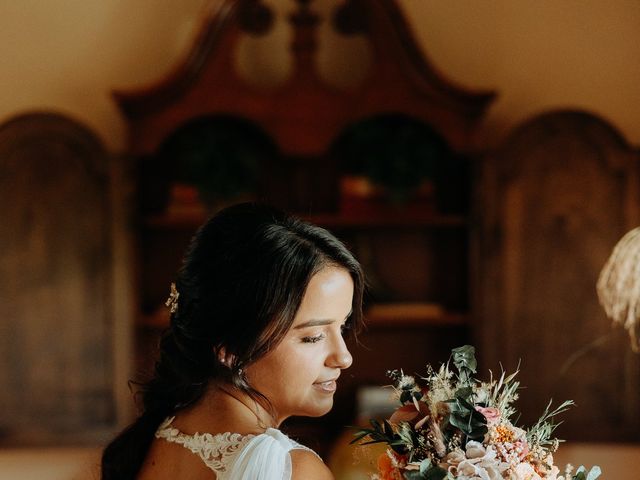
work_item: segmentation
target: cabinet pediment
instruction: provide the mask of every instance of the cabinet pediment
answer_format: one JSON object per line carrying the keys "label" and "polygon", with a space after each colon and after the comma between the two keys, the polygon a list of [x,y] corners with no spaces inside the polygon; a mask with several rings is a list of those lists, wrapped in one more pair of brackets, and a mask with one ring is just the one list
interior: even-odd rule
{"label": "cabinet pediment", "polygon": [[[468,151],[471,132],[495,96],[493,92],[473,92],[450,83],[429,62],[415,41],[409,25],[393,0],[348,1],[334,10],[332,18],[321,18],[312,10],[313,2],[301,1],[288,19],[292,30],[290,52],[293,67],[287,79],[275,88],[260,89],[246,83],[238,73],[234,59],[240,39],[245,34],[264,35],[272,28],[274,12],[257,0],[226,0],[214,3],[189,53],[171,74],[157,84],[135,91],[116,91],[114,95],[119,106],[133,126],[132,147],[137,154],[151,154],[166,136],[192,118],[221,113],[249,119],[264,128],[286,155],[320,155],[345,126],[360,119],[383,113],[403,113],[419,119],[432,126],[458,151]],[[342,90],[328,83],[318,74],[316,66],[319,26],[321,21],[331,21],[334,29],[341,35],[362,35],[369,41],[373,59],[366,75],[358,87]]]}

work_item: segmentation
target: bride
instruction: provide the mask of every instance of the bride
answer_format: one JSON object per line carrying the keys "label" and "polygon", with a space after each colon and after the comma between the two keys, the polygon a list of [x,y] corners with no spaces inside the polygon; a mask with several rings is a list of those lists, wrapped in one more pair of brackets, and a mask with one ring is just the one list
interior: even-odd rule
{"label": "bride", "polygon": [[329,470],[315,452],[286,437],[277,427],[289,416],[322,416],[331,409],[339,375],[353,360],[342,339],[345,331],[362,323],[363,275],[360,266],[343,244],[327,231],[263,205],[243,204],[226,208],[203,225],[193,239],[167,304],[171,311],[171,326],[163,337],[153,379],[142,388],[143,414],[108,445],[102,456],[102,480],[122,479],[155,480],[171,479],[208,480],[288,480],[333,479]]}

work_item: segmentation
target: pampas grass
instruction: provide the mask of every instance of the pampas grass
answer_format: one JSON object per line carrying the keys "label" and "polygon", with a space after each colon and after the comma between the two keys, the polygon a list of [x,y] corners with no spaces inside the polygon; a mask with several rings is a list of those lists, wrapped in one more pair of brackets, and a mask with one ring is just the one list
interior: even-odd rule
{"label": "pampas grass", "polygon": [[614,248],[612,253],[601,272],[597,284],[597,291],[600,303],[608,316],[613,322],[624,327],[629,333],[632,347],[635,352],[640,352],[640,227],[637,227],[626,234]]}

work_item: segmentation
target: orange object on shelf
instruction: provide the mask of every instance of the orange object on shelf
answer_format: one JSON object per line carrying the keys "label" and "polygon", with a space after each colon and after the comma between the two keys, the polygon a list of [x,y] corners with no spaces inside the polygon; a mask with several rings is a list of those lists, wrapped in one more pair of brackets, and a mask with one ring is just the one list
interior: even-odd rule
{"label": "orange object on shelf", "polygon": [[197,188],[194,186],[182,183],[175,183],[171,186],[169,204],[167,208],[167,215],[170,217],[180,217],[184,216],[195,217],[203,217],[207,214],[207,209],[201,200]]}
{"label": "orange object on shelf", "polygon": [[347,216],[370,215],[404,215],[409,216],[416,215],[435,214],[435,207],[434,186],[432,181],[424,181],[415,191],[410,194],[405,203],[395,204],[384,187],[376,185],[364,176],[349,176],[340,177],[340,212]]}

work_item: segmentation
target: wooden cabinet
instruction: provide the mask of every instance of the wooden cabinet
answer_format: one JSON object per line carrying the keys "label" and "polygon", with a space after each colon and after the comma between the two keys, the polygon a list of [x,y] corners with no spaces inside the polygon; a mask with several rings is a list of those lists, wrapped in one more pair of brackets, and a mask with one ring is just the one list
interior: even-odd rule
{"label": "wooden cabinet", "polygon": [[604,120],[585,112],[559,111],[538,116],[517,128],[501,147],[484,161],[478,185],[478,204],[482,211],[481,222],[475,236],[478,287],[474,304],[478,307],[483,366],[496,370],[499,361],[509,371],[520,366],[522,384],[528,387],[519,402],[523,422],[530,422],[538,417],[551,397],[557,402],[572,398],[577,406],[563,416],[558,436],[577,441],[639,441],[640,358],[632,352],[624,331],[613,328],[599,304],[595,289],[599,273],[614,246],[624,233],[638,224],[639,198],[638,155],[615,129]]}
{"label": "wooden cabinet", "polygon": [[[300,1],[289,19],[292,30],[292,73],[284,83],[263,91],[243,83],[235,71],[234,52],[240,38],[248,33],[259,35],[268,30],[272,13],[262,2],[225,0],[211,12],[190,54],[168,79],[148,89],[115,95],[130,124],[130,154],[139,160],[140,209],[138,247],[139,318],[138,341],[140,370],[151,367],[154,339],[169,318],[162,306],[188,239],[206,216],[201,210],[170,208],[177,195],[174,184],[190,176],[185,165],[194,159],[184,152],[202,156],[210,146],[208,161],[226,163],[227,170],[243,167],[228,178],[240,181],[252,174],[252,194],[331,230],[353,249],[363,264],[371,284],[367,300],[369,329],[362,337],[364,347],[354,346],[357,364],[344,381],[333,416],[319,422],[302,423],[301,433],[315,432],[319,450],[325,452],[329,438],[352,419],[355,387],[367,382],[384,383],[386,368],[423,369],[425,362],[446,359],[450,348],[467,340],[469,317],[469,162],[474,129],[494,96],[489,92],[470,92],[449,84],[424,60],[397,6],[392,0],[348,1],[338,7],[331,18],[322,19],[312,11],[312,2]],[[318,77],[314,63],[319,22],[332,21],[340,34],[365,36],[374,55],[368,75],[357,88],[338,90]],[[344,178],[372,172],[362,165],[374,159],[382,172],[389,162],[404,163],[403,182],[412,182],[422,168],[431,182],[420,199],[405,198],[404,207],[382,203],[376,208],[366,200],[350,204]],[[242,139],[234,144],[229,138]]]}
{"label": "wooden cabinet", "polygon": [[34,445],[101,444],[127,422],[131,411],[127,389],[130,328],[127,244],[129,239],[124,228],[122,176],[117,162],[109,156],[96,136],[82,124],[59,114],[39,112],[20,115],[0,125],[0,213],[2,220],[0,231],[0,332],[0,380],[3,386],[0,396],[0,442],[4,445]]}

